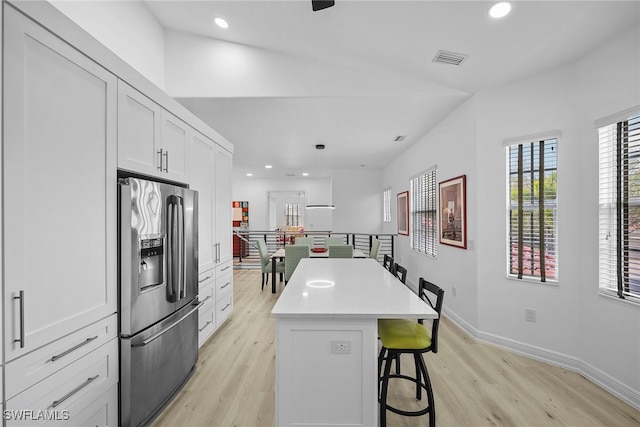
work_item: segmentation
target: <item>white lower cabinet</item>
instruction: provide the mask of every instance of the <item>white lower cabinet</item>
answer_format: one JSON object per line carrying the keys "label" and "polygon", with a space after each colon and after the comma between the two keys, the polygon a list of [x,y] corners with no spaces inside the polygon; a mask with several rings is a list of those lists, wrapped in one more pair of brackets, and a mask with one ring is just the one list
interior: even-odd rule
{"label": "white lower cabinet", "polygon": [[7,363],[5,377],[6,381],[5,388],[5,397],[9,399],[42,380],[66,367],[117,337],[117,315],[114,315],[95,323],[11,362]]}
{"label": "white lower cabinet", "polygon": [[216,288],[216,328],[220,327],[227,319],[233,310],[233,268],[232,261],[228,261],[216,267],[216,280],[215,284]]}
{"label": "white lower cabinet", "polygon": [[216,329],[215,312],[215,287],[214,268],[200,274],[199,300],[204,304],[199,309],[199,346],[202,346],[213,333]]}
{"label": "white lower cabinet", "polygon": [[[61,369],[34,385],[6,401],[4,416],[7,426],[60,425],[77,426],[86,425],[82,414],[90,406],[100,407],[117,406],[113,401],[113,396],[106,392],[111,389],[117,388],[118,378],[118,340],[115,338]],[[114,408],[110,408],[112,415],[110,421],[112,426],[117,422],[113,417]],[[96,413],[89,414],[89,419]]]}

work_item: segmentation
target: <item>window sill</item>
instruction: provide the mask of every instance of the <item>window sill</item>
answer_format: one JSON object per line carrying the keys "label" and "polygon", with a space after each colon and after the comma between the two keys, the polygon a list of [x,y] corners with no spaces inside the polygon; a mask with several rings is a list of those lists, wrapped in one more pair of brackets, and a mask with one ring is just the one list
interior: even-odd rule
{"label": "window sill", "polygon": [[627,296],[625,299],[621,298],[614,292],[608,289],[600,288],[598,294],[600,296],[617,301],[628,304],[638,307],[640,306],[640,298],[632,297]]}
{"label": "window sill", "polygon": [[544,282],[540,281],[540,279],[538,278],[528,277],[524,277],[521,279],[517,278],[517,276],[509,275],[507,275],[507,279],[510,280],[522,283],[523,282],[540,285],[553,286],[559,286],[559,281],[554,279],[555,280],[548,280]]}

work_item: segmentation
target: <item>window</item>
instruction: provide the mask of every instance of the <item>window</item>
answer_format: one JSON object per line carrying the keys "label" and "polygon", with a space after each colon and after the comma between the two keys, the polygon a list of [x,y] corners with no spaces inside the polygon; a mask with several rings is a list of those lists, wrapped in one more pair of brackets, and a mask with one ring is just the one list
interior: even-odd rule
{"label": "window", "polygon": [[389,187],[384,189],[383,194],[383,222],[391,222],[391,188]]}
{"label": "window", "polygon": [[507,236],[508,276],[520,279],[526,278],[544,282],[557,280],[558,272],[557,237],[557,138],[532,138],[531,142],[520,141],[513,143],[507,142],[507,158],[509,175],[507,200],[508,230]]}
{"label": "window", "polygon": [[412,249],[435,257],[437,254],[438,228],[437,213],[436,167],[434,167],[412,178],[410,182],[410,236]]}
{"label": "window", "polygon": [[287,226],[300,226],[300,204],[296,203],[285,203],[285,217]]}
{"label": "window", "polygon": [[616,295],[620,298],[640,303],[640,113],[636,110],[634,115],[623,114],[627,118],[601,126],[598,130],[599,140],[599,285],[602,293]]}

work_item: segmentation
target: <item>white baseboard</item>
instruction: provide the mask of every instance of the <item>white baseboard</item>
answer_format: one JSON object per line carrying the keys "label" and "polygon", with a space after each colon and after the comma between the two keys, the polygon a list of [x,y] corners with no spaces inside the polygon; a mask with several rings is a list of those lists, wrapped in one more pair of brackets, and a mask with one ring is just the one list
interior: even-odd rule
{"label": "white baseboard", "polygon": [[640,411],[640,392],[614,379],[595,367],[577,358],[527,344],[479,331],[467,322],[448,309],[444,308],[444,315],[458,327],[479,341],[500,347],[530,358],[564,368],[578,373]]}

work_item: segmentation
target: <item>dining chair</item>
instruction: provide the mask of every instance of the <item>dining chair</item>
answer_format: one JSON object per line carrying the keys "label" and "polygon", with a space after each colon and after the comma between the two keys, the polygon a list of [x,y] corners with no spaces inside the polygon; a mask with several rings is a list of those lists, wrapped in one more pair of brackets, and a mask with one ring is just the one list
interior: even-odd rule
{"label": "dining chair", "polygon": [[343,244],[339,245],[330,245],[328,248],[328,258],[353,258],[353,247],[350,245]]}
{"label": "dining chair", "polygon": [[388,271],[392,272],[392,271],[394,267],[394,258],[387,254],[384,254],[383,265],[383,267],[387,269]]}
{"label": "dining chair", "polygon": [[[420,277],[419,282],[419,296],[437,312],[438,318],[432,320],[431,327],[425,326],[423,320],[395,319],[378,319],[378,332],[382,345],[378,359],[378,371],[380,390],[379,396],[380,426],[386,427],[386,414],[388,410],[404,416],[414,417],[429,414],[429,426],[436,426],[435,402],[431,383],[423,355],[428,352],[438,353],[438,334],[440,317],[444,298],[444,290]],[[407,380],[416,384],[416,400],[422,400],[422,390],[426,390],[427,398],[427,406],[419,410],[409,411],[390,406],[387,402],[389,382],[391,378]],[[391,374],[391,363],[403,354],[413,354],[416,372],[415,377],[397,373]]]}
{"label": "dining chair", "polygon": [[306,245],[310,247],[313,247],[313,238],[311,237],[297,237],[296,236],[294,245]]}
{"label": "dining chair", "polygon": [[[262,278],[262,291],[266,283],[268,285],[269,275],[273,270],[272,262],[269,256],[267,247],[265,242],[261,239],[257,240],[260,259],[261,264]],[[284,274],[285,263],[280,261],[276,261],[276,273]],[[272,277],[272,280],[275,280],[275,277]]]}
{"label": "dining chair", "polygon": [[299,262],[303,258],[309,258],[310,254],[310,247],[307,245],[301,245],[296,244],[292,245],[289,245],[285,247],[284,275],[285,285],[289,280]]}
{"label": "dining chair", "polygon": [[325,240],[325,248],[329,248],[329,246],[334,245],[344,245],[345,243],[345,238],[343,237],[326,237]]}
{"label": "dining chair", "polygon": [[374,238],[371,245],[371,249],[369,253],[369,258],[375,259],[377,260],[381,244],[380,240],[376,238]]}
{"label": "dining chair", "polygon": [[391,271],[402,283],[406,283],[407,269],[399,264],[395,263],[392,271]]}

